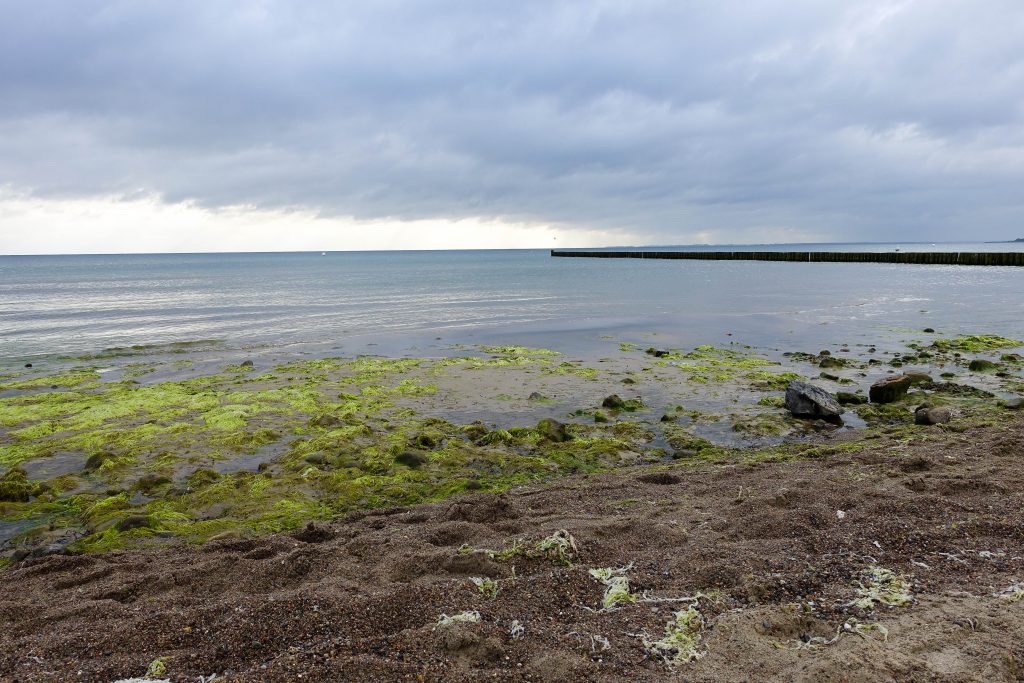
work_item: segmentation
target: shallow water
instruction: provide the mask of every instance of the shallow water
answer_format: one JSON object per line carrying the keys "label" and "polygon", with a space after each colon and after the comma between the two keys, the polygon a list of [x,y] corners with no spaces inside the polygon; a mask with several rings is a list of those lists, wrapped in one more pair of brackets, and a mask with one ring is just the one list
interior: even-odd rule
{"label": "shallow water", "polygon": [[[549,346],[580,353],[599,352],[601,336],[675,346],[736,341],[767,348],[808,348],[833,343],[888,345],[930,326],[948,334],[987,331],[1024,338],[1024,268],[862,264],[552,259],[546,250],[484,251],[0,257],[0,360],[8,365],[45,356],[87,354],[111,347],[210,339],[223,341],[229,349],[253,344],[300,353],[440,353],[452,342],[499,342]],[[921,245],[899,245],[904,250],[1009,250],[1020,245]],[[813,245],[821,249],[893,250],[895,245]]]}

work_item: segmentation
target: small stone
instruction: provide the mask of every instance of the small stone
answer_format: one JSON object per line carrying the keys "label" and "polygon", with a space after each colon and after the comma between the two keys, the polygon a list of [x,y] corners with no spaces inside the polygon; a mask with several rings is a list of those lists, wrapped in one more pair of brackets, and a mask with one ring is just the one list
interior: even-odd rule
{"label": "small stone", "polygon": [[1002,403],[1003,407],[1012,410],[1020,410],[1024,409],[1024,398],[1016,397],[1017,398],[1008,399]]}
{"label": "small stone", "polygon": [[620,410],[625,407],[625,401],[616,394],[612,394],[604,399],[602,402],[602,407],[615,410]]}
{"label": "small stone", "polygon": [[904,376],[909,377],[912,385],[922,383],[930,383],[934,380],[927,372],[911,370],[904,372]]}
{"label": "small stone", "polygon": [[251,360],[245,360],[239,365],[242,367],[253,367],[255,363]]}
{"label": "small stone", "polygon": [[996,364],[990,361],[982,359],[976,359],[969,362],[969,370],[975,372],[985,372],[995,370],[997,366]]}
{"label": "small stone", "polygon": [[951,412],[948,408],[940,407],[933,408],[926,406],[921,406],[915,412],[915,424],[920,425],[933,425],[949,423],[952,417]]}
{"label": "small stone", "polygon": [[540,393],[535,391],[528,396],[528,400],[533,401],[541,401],[546,398]]}
{"label": "small stone", "polygon": [[341,420],[336,416],[329,414],[322,414],[309,419],[309,426],[316,427],[333,427],[341,424]]}
{"label": "small stone", "polygon": [[33,364],[31,363],[27,363],[23,366],[26,368],[32,368],[33,366]]}
{"label": "small stone", "polygon": [[413,451],[405,451],[395,457],[395,461],[411,468],[415,469],[426,463],[427,459],[423,454]]}
{"label": "small stone", "polygon": [[935,333],[935,331],[933,328],[927,327],[928,328],[924,328],[923,332],[931,334],[931,333]]}
{"label": "small stone", "polygon": [[153,528],[153,523],[150,517],[146,515],[134,514],[127,517],[119,521],[116,526],[117,530],[122,532],[142,528]]}
{"label": "small stone", "polygon": [[537,423],[536,431],[549,440],[555,442],[563,442],[571,440],[572,436],[567,432],[566,425],[558,421],[551,418],[546,418]]}
{"label": "small stone", "polygon": [[844,364],[842,360],[829,356],[825,356],[827,357],[823,357],[819,363],[819,367],[824,368],[835,368],[842,367]]}
{"label": "small stone", "polygon": [[862,395],[850,392],[838,392],[836,395],[837,401],[842,405],[858,405],[867,403],[868,399]]}

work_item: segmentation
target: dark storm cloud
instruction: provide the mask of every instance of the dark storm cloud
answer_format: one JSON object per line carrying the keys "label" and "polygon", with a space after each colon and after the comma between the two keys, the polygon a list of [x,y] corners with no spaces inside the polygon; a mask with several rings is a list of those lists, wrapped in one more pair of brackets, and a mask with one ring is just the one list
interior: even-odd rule
{"label": "dark storm cloud", "polygon": [[667,240],[701,230],[795,229],[849,239],[936,239],[1017,237],[1024,225],[1024,6],[1018,0],[886,2],[510,2],[93,2],[0,2],[0,184],[48,198],[156,192],[167,201],[312,210],[327,215],[417,218],[483,216],[637,230]]}

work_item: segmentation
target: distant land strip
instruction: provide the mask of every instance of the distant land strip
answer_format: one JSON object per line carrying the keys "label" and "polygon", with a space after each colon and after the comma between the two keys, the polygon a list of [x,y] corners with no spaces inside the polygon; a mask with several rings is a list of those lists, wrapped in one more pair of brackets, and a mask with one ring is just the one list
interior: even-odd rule
{"label": "distant land strip", "polygon": [[805,251],[613,251],[554,250],[550,251],[552,257],[671,259],[698,260],[732,260],[810,262],[891,263],[945,265],[996,266],[1024,266],[1024,252],[827,252]]}

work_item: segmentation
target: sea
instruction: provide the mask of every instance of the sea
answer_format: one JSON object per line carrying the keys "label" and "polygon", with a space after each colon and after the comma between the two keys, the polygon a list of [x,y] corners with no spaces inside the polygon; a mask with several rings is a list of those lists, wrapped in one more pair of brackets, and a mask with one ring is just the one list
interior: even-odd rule
{"label": "sea", "polygon": [[[1024,268],[886,264],[552,258],[548,250],[423,251],[20,256],[0,256],[0,364],[13,365],[44,358],[84,356],[115,348],[209,341],[250,355],[262,351],[278,355],[439,354],[465,344],[512,344],[555,348],[584,356],[602,354],[613,341],[678,348],[729,343],[778,350],[816,350],[840,343],[896,348],[928,327],[946,335],[989,332],[1024,339]],[[1024,244],[901,244],[656,246],[660,249],[882,251],[1018,251]]]}

